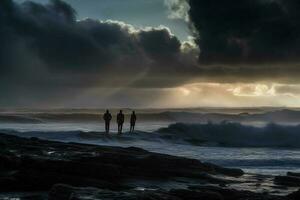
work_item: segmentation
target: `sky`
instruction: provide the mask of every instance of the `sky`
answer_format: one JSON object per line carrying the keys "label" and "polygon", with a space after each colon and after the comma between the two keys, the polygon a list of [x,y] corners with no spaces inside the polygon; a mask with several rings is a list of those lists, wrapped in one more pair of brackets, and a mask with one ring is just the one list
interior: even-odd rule
{"label": "sky", "polygon": [[[169,27],[174,34],[181,40],[186,40],[190,33],[187,23],[183,20],[179,18],[175,19],[171,17],[171,12],[168,8],[169,3],[168,5],[167,1],[161,0],[64,0],[68,3],[76,10],[78,20],[82,19],[89,18],[101,20],[113,20],[122,21],[132,25],[136,27],[156,27],[162,25]],[[47,4],[50,0],[32,0],[38,3]],[[15,0],[15,2],[21,3],[27,0]]]}
{"label": "sky", "polygon": [[229,1],[209,0],[52,0],[0,0],[0,89],[1,93],[0,108],[98,108],[123,107],[146,108],[187,107],[254,107],[261,106],[284,107],[300,107],[300,85],[299,81],[300,69],[300,16],[299,12],[300,2],[296,0],[233,0]]}

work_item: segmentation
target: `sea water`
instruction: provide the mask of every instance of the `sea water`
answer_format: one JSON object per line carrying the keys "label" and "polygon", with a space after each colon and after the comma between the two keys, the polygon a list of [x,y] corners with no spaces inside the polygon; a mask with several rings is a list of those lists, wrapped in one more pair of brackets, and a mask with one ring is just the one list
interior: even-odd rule
{"label": "sea water", "polygon": [[[103,123],[100,115],[98,120],[86,120],[82,123],[80,120],[58,121],[44,120],[38,123],[9,121],[0,121],[0,132],[25,137],[37,137],[44,139],[66,142],[76,142],[100,145],[130,147],[130,146],[139,147],[154,152],[163,153],[190,158],[193,158],[227,167],[240,168],[250,173],[256,173],[270,175],[279,175],[284,174],[289,171],[300,172],[300,141],[295,141],[298,139],[297,132],[298,128],[294,129],[282,129],[283,132],[288,131],[277,137],[281,138],[286,136],[289,140],[285,144],[291,144],[288,142],[293,141],[292,146],[286,145],[287,146],[273,145],[278,143],[273,143],[264,147],[264,143],[259,143],[262,141],[257,141],[260,145],[257,147],[245,144],[242,139],[245,133],[250,139],[254,133],[246,133],[249,129],[250,132],[256,131],[256,129],[250,130],[248,126],[235,135],[225,136],[230,131],[236,131],[229,126],[229,129],[222,127],[215,130],[227,130],[224,134],[226,141],[235,137],[240,145],[222,145],[212,142],[208,144],[188,142],[188,140],[176,140],[177,134],[179,138],[183,134],[185,139],[185,129],[179,127],[178,132],[172,133],[172,139],[165,137],[161,137],[161,128],[167,128],[170,124],[177,123],[170,120],[138,120],[136,128],[137,133],[132,134],[127,132],[129,128],[127,122],[124,126],[124,135],[117,135],[116,130],[116,123],[112,121],[110,137],[105,136]],[[258,129],[251,144],[257,140],[266,140],[265,137],[271,137],[271,134],[262,137],[258,134],[265,134]],[[206,137],[203,133],[204,127],[199,128],[199,138]],[[197,135],[198,130],[193,127],[186,130],[194,132],[192,136]],[[173,132],[173,128],[164,130]],[[208,133],[210,136],[214,133]],[[222,137],[218,135],[214,137]]]}

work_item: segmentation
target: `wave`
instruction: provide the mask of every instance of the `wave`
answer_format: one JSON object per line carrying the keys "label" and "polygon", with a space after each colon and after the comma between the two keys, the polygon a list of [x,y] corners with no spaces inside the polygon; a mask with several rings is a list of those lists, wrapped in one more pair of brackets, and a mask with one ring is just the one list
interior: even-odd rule
{"label": "wave", "polygon": [[87,113],[6,113],[2,114],[4,113],[0,114],[0,122],[15,123],[37,123],[58,122],[80,122],[93,121],[97,121],[101,120],[101,118],[99,114]]}
{"label": "wave", "polygon": [[122,146],[123,143],[141,141],[141,140],[145,141],[154,142],[161,142],[162,140],[159,135],[155,133],[151,133],[147,132],[137,131],[134,133],[129,133],[127,132],[121,135],[116,133],[106,134],[105,132],[87,131],[78,130],[68,131],[19,131],[11,129],[0,129],[0,134],[5,134],[28,138],[40,138],[40,139],[57,141],[68,142],[84,143],[93,144],[102,144],[100,145],[106,144],[111,145],[113,141],[118,143]]}
{"label": "wave", "polygon": [[42,120],[37,118],[34,118],[30,116],[14,115],[2,115],[4,114],[0,115],[0,122],[5,123],[5,122],[8,123],[14,123],[12,122],[19,123],[42,123]]}
{"label": "wave", "polygon": [[179,123],[173,124],[166,128],[163,128],[158,131],[162,136],[173,139],[180,138],[180,139],[195,145],[210,145],[214,146],[235,147],[285,147],[300,148],[300,125],[294,126],[289,126],[274,124],[269,124],[263,127],[256,127],[244,125],[237,123],[224,122],[219,124],[210,123],[204,124],[189,124]]}
{"label": "wave", "polygon": [[[298,123],[300,120],[300,110],[292,110],[284,109],[282,110],[274,110],[262,112],[248,113],[249,112],[231,113],[210,113],[190,110],[172,111],[144,111],[138,112],[138,120],[141,122],[154,121],[158,121],[174,123],[176,122],[191,123],[205,123],[209,121],[219,123],[225,120],[225,121],[245,123],[245,122],[286,123]],[[30,112],[17,112],[13,113],[5,112],[0,112],[0,122],[23,123],[36,123],[59,122],[102,122],[102,111],[78,112],[72,111],[56,112]],[[125,119],[129,119],[129,115],[125,115]],[[130,113],[129,109],[124,113]],[[113,115],[113,119],[117,116]],[[112,112],[115,114],[117,111]]]}
{"label": "wave", "polygon": [[269,158],[265,159],[261,158],[251,159],[244,158],[236,159],[231,159],[227,157],[223,159],[217,159],[219,160],[213,159],[206,159],[206,162],[213,163],[224,166],[229,166],[248,167],[254,167],[252,166],[259,167],[257,166],[267,167],[271,168],[275,166],[277,167],[279,166],[288,168],[289,167],[295,167],[299,168],[300,164],[300,160],[298,159],[291,159],[293,158],[287,159],[277,159]]}
{"label": "wave", "polygon": [[181,144],[197,146],[235,147],[253,147],[300,148],[300,125],[294,126],[287,126],[275,124],[269,124],[263,127],[257,127],[249,126],[238,123],[224,122],[220,123],[192,124],[178,123],[172,124],[165,128],[162,128],[153,132],[136,131],[134,134],[126,133],[122,135],[118,135],[115,133],[108,135],[102,132],[69,131],[47,131],[43,132],[39,131],[20,132],[15,130],[0,130],[0,133],[10,134],[25,137],[37,137],[42,139],[55,140],[67,142],[77,142],[99,144],[105,144],[111,142],[116,142],[121,145],[124,143],[132,143],[133,146],[141,141],[145,141],[153,143],[160,143]]}

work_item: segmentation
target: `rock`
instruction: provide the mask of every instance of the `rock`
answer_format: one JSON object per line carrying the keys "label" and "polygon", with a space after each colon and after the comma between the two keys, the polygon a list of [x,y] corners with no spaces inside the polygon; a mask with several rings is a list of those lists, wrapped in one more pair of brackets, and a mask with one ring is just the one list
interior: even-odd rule
{"label": "rock", "polygon": [[26,200],[45,200],[48,198],[41,195],[24,195],[26,196],[22,196],[17,198],[11,198],[11,199]]}
{"label": "rock", "polygon": [[83,188],[73,187],[68,185],[58,184],[59,185],[54,185],[49,193],[49,200],[84,200],[88,199],[99,200],[124,199],[133,200],[183,200],[164,191],[159,191],[161,190],[153,191],[138,191],[134,190],[118,191],[106,190],[88,187],[89,188]]}
{"label": "rock", "polygon": [[299,200],[300,198],[300,190],[297,191],[292,193],[288,195],[287,194],[288,199],[293,200]]}
{"label": "rock", "polygon": [[8,155],[10,154],[4,153],[7,155],[0,154],[0,170],[8,170],[6,169],[10,170],[17,169],[19,167],[20,163],[19,158],[13,155]]}
{"label": "rock", "polygon": [[35,137],[31,137],[30,140],[34,142],[38,142],[39,140],[39,138]]}
{"label": "rock", "polygon": [[291,172],[287,172],[287,176],[293,176],[300,177],[300,173]]}
{"label": "rock", "polygon": [[274,184],[286,186],[295,187],[300,187],[300,177],[292,176],[276,176],[274,180]]}
{"label": "rock", "polygon": [[171,190],[170,193],[171,194],[174,196],[179,197],[182,199],[191,200],[197,200],[201,199],[210,200],[222,200],[224,199],[222,195],[220,193],[208,190],[201,191],[197,191],[187,190],[179,189],[181,190]]}
{"label": "rock", "polygon": [[226,168],[214,165],[214,167],[217,173],[220,174],[221,174],[234,177],[239,177],[243,175],[244,175],[244,171],[240,169],[228,168]]}
{"label": "rock", "polygon": [[53,186],[49,193],[49,200],[60,200],[67,199],[65,200],[71,199],[75,191],[73,190],[76,190],[72,187],[68,185],[60,184],[58,184]]}
{"label": "rock", "polygon": [[253,200],[287,200],[285,197],[270,195],[267,193],[257,193],[249,191],[241,191],[233,189],[230,189],[213,186],[190,186],[189,189],[193,191],[198,191],[199,193],[203,193],[208,192],[220,195],[224,200]]}
{"label": "rock", "polygon": [[114,189],[129,188],[123,182],[130,179],[150,180],[154,179],[161,180],[166,180],[172,178],[179,177],[191,179],[196,179],[215,184],[226,184],[229,182],[224,179],[216,178],[210,175],[216,174],[241,175],[241,170],[222,168],[212,164],[204,163],[194,159],[190,159],[162,154],[152,153],[142,149],[133,147],[128,148],[112,147],[106,147],[82,144],[45,141],[35,138],[28,139],[5,135],[0,135],[0,149],[2,144],[13,153],[8,154],[0,153],[1,162],[0,167],[8,171],[16,171],[7,178],[0,177],[0,191],[31,190],[47,190],[57,183],[63,183],[79,187],[84,187],[89,186],[107,189]]}
{"label": "rock", "polygon": [[261,193],[257,193],[245,191],[239,191],[231,189],[224,189],[216,187],[205,187],[194,189],[173,189],[169,191],[165,190],[145,190],[141,191],[137,190],[129,190],[119,191],[109,190],[87,187],[74,187],[67,185],[62,184],[54,185],[49,193],[49,200],[62,200],[66,199],[75,200],[84,200],[88,199],[99,200],[124,199],[129,200],[203,200],[258,200],[288,200],[287,197],[274,196],[266,194]]}
{"label": "rock", "polygon": [[[138,148],[132,147],[128,148],[101,146],[82,144],[46,141],[34,138],[28,139],[0,134],[0,149],[7,149],[0,152],[0,192],[26,192],[49,191],[49,200],[62,200],[67,199],[74,200],[95,199],[108,200],[112,199],[145,200],[191,200],[195,199],[220,200],[231,200],[252,199],[259,200],[266,199],[275,200],[284,198],[266,194],[262,194],[246,191],[240,191],[228,188],[216,187],[214,185],[226,186],[228,184],[238,184],[242,179],[236,178],[244,174],[242,170],[224,168],[213,164],[203,163],[198,160],[179,157],[162,154],[154,153]],[[146,183],[155,185],[155,190],[135,190],[134,188]],[[178,189],[177,185],[191,185],[198,184],[211,185],[204,187],[190,187],[187,189]],[[294,182],[300,178],[294,175],[290,181],[285,178],[278,178],[278,180],[289,182]],[[177,189],[164,188],[159,185],[172,182],[169,186],[173,187],[175,184]]]}

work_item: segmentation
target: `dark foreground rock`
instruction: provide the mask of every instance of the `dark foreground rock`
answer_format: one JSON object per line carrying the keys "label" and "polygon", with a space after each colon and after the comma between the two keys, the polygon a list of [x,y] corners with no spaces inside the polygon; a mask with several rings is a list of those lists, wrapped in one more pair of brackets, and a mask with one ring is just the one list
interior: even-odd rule
{"label": "dark foreground rock", "polygon": [[[184,158],[149,152],[142,149],[133,147],[127,148],[100,146],[70,143],[53,142],[40,140],[37,138],[26,139],[8,135],[0,134],[0,195],[6,192],[41,192],[44,194],[49,192],[49,199],[70,199],[74,200],[87,199],[126,199],[165,200],[172,199],[176,200],[211,199],[217,200],[222,199],[286,199],[289,197],[280,197],[267,194],[260,194],[252,192],[240,191],[226,188],[227,184],[231,183],[238,184],[237,177],[243,176],[243,171],[239,169],[229,169],[207,163],[203,163],[197,160]],[[156,184],[174,181],[177,184],[185,185],[185,187],[180,189],[176,188],[163,189],[158,187],[154,189],[136,190],[137,187],[144,187],[139,184],[147,181]],[[189,187],[190,184],[211,185],[211,187]],[[36,199],[44,199],[44,196],[28,196]],[[28,197],[22,199],[28,199]]]}
{"label": "dark foreground rock", "polygon": [[[160,154],[150,152],[137,148],[130,148],[108,147],[80,144],[43,141],[36,138],[26,139],[13,136],[4,135],[0,135],[0,167],[1,171],[0,178],[0,191],[37,190],[47,190],[57,183],[64,183],[79,187],[88,186],[111,189],[122,189],[128,187],[122,183],[129,179],[147,180],[148,179],[168,179],[176,177],[205,180],[208,182],[218,182],[217,178],[211,176],[215,174],[222,174],[230,176],[239,176],[244,173],[238,169],[227,169],[195,160]],[[220,179],[220,183],[225,182]]]}
{"label": "dark foreground rock", "polygon": [[289,176],[276,176],[274,180],[274,183],[278,185],[288,186],[293,187],[300,187],[300,177],[298,177],[287,175]]}
{"label": "dark foreground rock", "polygon": [[118,191],[105,190],[101,189],[93,188],[77,188],[66,185],[60,184],[53,186],[49,194],[49,200],[67,199],[78,200],[84,200],[88,199],[99,200],[124,199],[129,200],[246,200],[250,199],[257,200],[286,200],[289,198],[285,197],[274,196],[266,194],[259,194],[251,192],[226,189],[215,187],[206,187],[190,189],[173,189],[168,191],[162,190],[146,190],[140,191],[136,190]]}
{"label": "dark foreground rock", "polygon": [[288,172],[287,173],[285,176],[276,176],[274,180],[274,183],[278,185],[288,186],[293,187],[300,187],[300,173]]}
{"label": "dark foreground rock", "polygon": [[288,198],[292,200],[299,200],[300,198],[300,190],[297,191],[292,193],[288,195]]}

